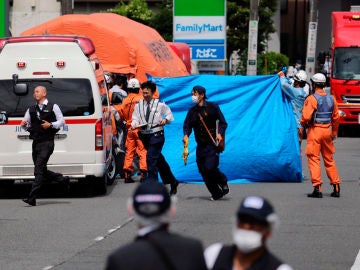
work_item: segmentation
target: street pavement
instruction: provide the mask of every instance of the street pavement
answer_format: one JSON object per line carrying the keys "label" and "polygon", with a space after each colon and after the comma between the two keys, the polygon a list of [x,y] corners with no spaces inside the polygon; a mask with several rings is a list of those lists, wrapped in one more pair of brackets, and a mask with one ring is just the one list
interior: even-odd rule
{"label": "street pavement", "polygon": [[[360,207],[359,185],[360,169],[360,138],[344,138],[336,140],[337,152],[335,156],[342,181],[340,198],[330,198],[331,187],[323,170],[324,183],[322,199],[307,198],[306,194],[312,191],[307,168],[306,157],[303,157],[303,171],[306,179],[300,183],[274,183],[230,184],[230,194],[220,201],[210,201],[208,192],[203,184],[181,184],[178,189],[177,202],[177,214],[170,228],[175,232],[195,237],[201,239],[205,247],[215,242],[231,243],[232,218],[242,198],[249,195],[260,195],[269,199],[273,204],[282,222],[269,241],[269,248],[277,255],[296,269],[309,270],[335,270],[350,269],[354,265],[353,270],[360,269],[360,259],[356,260],[360,247]],[[137,184],[124,184],[122,179],[118,179],[105,196],[91,197],[72,195],[67,197],[51,196],[38,199],[39,207],[27,207],[15,196],[2,195],[0,207],[0,269],[13,270],[21,269],[30,270],[81,270],[104,269],[106,258],[111,251],[134,239],[136,230],[135,222],[127,214],[127,201]]]}

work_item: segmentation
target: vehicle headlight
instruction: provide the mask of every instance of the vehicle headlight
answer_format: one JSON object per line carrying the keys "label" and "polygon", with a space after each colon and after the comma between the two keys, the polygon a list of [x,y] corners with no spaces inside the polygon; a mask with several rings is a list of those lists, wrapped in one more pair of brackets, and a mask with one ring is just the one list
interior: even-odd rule
{"label": "vehicle headlight", "polygon": [[339,115],[342,117],[346,117],[346,113],[344,111],[340,110],[338,110]]}

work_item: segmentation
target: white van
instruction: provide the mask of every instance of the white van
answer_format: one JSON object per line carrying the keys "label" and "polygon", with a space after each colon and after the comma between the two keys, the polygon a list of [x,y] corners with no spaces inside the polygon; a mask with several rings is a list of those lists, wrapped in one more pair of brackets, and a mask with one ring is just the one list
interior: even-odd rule
{"label": "white van", "polygon": [[29,36],[5,38],[0,39],[0,112],[5,113],[8,119],[5,124],[0,125],[0,181],[14,182],[14,180],[30,180],[34,178],[34,170],[32,158],[32,142],[28,133],[19,126],[28,107],[34,104],[33,91],[38,84],[47,87],[49,101],[59,105],[63,113],[66,124],[55,136],[55,149],[48,163],[48,168],[53,171],[61,173],[68,176],[72,179],[87,180],[97,184],[97,193],[106,193],[107,184],[112,184],[116,176],[115,172],[114,159],[112,155],[112,134],[111,121],[112,113],[110,109],[106,85],[100,64],[95,54],[95,48],[91,40],[85,37],[65,36]]}

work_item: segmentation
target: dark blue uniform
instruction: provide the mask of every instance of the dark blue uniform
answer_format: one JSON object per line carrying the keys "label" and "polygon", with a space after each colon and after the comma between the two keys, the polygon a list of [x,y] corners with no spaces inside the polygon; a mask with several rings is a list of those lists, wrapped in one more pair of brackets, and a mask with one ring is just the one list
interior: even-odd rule
{"label": "dark blue uniform", "polygon": [[218,168],[219,164],[219,149],[214,143],[200,119],[200,115],[205,123],[213,138],[216,139],[216,124],[218,120],[218,131],[225,139],[225,131],[227,127],[227,123],[219,107],[216,103],[204,101],[203,106],[196,105],[189,110],[185,119],[183,127],[184,135],[190,136],[193,128],[197,144],[196,155],[196,160],[199,171],[213,199],[219,199],[228,193],[227,178]]}

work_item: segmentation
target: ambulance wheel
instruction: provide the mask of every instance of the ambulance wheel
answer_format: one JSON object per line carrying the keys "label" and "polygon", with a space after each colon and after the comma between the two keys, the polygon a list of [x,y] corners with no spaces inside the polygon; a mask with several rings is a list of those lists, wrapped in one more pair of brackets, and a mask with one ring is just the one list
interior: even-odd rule
{"label": "ambulance wheel", "polygon": [[105,174],[105,181],[107,185],[112,185],[114,182],[117,174],[116,163],[116,158],[113,156],[112,155],[111,161],[107,170]]}

